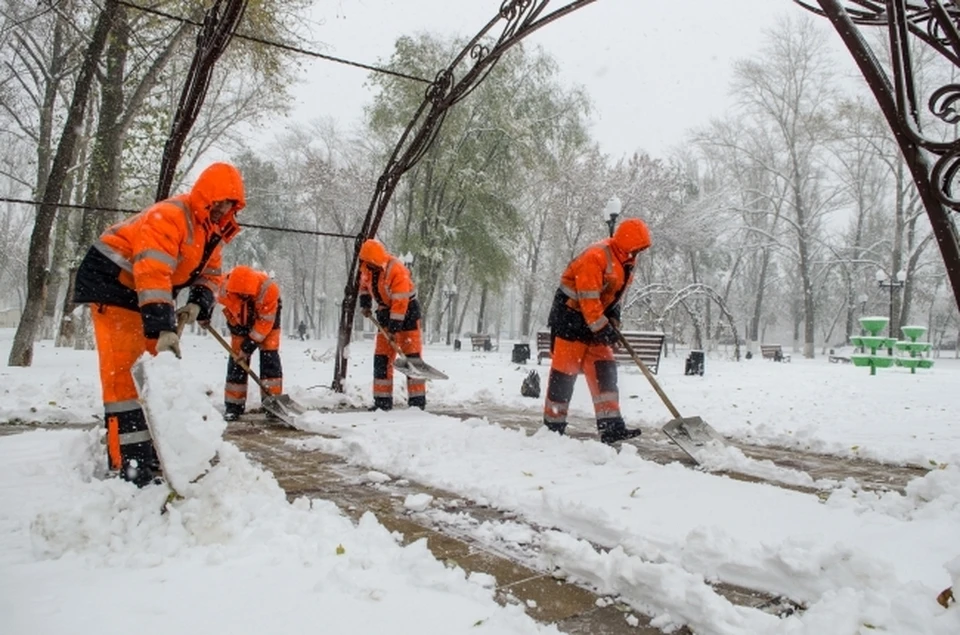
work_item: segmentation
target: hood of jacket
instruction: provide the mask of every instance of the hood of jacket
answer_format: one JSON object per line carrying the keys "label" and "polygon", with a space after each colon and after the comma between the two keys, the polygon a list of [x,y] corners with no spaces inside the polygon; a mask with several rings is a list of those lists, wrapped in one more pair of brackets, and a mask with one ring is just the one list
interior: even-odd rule
{"label": "hood of jacket", "polygon": [[220,219],[218,225],[225,242],[229,242],[240,229],[235,218],[236,214],[245,207],[245,192],[242,177],[238,169],[229,163],[219,162],[212,164],[202,171],[194,184],[189,196],[190,204],[199,221],[203,224],[210,221],[210,208],[213,203],[225,200],[232,200],[236,202],[232,208]]}

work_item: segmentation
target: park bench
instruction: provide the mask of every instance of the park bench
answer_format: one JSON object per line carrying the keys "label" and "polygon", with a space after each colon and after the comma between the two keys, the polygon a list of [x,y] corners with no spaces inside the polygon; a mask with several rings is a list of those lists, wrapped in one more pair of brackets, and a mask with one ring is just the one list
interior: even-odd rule
{"label": "park bench", "polygon": [[762,358],[779,362],[783,361],[788,362],[790,361],[790,355],[788,354],[784,355],[781,344],[760,344],[760,350]]}
{"label": "park bench", "polygon": [[486,351],[490,351],[493,349],[490,335],[482,334],[478,334],[474,335],[470,335],[471,345],[473,351],[481,350]]}
{"label": "park bench", "polygon": [[539,331],[537,334],[537,363],[540,364],[541,360],[545,358],[548,359],[551,357],[550,348],[550,343],[551,335],[549,331]]}
{"label": "park bench", "polygon": [[[665,334],[661,332],[649,331],[620,331],[624,338],[651,372],[656,374],[658,370],[664,342]],[[550,331],[539,331],[537,335],[537,362],[540,363],[541,359],[550,358]],[[619,344],[613,347],[614,360],[620,363],[635,365],[633,359],[627,350]]]}

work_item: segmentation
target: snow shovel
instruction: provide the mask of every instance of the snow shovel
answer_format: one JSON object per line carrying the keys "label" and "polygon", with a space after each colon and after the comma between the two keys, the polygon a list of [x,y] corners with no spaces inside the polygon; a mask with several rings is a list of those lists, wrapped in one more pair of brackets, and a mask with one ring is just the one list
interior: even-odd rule
{"label": "snow shovel", "polygon": [[304,407],[285,394],[275,395],[269,395],[268,390],[259,377],[250,367],[248,363],[240,357],[234,354],[233,350],[223,337],[209,324],[202,325],[228,352],[233,359],[259,386],[263,394],[262,405],[265,410],[274,415],[291,427],[295,427],[295,420],[297,416],[306,412]]}
{"label": "snow shovel", "polygon": [[394,368],[398,371],[412,378],[431,380],[429,379],[443,380],[450,378],[444,373],[426,363],[420,358],[410,358],[405,355],[386,329],[385,329],[372,314],[369,317],[397,354],[397,358],[394,364]]}
{"label": "snow shovel", "polygon": [[714,428],[698,417],[682,417],[677,409],[667,396],[643,361],[618,329],[614,329],[621,344],[630,355],[655,390],[674,418],[660,429],[699,465],[701,461],[696,456],[697,450],[712,442],[717,442],[726,446],[726,441]]}
{"label": "snow shovel", "polygon": [[[152,413],[148,403],[144,398],[147,382],[146,370],[143,361],[139,359],[131,366],[131,375],[136,389],[146,425],[160,468],[170,492],[162,506],[162,513],[166,513],[168,506],[174,501],[184,498],[173,486],[170,481],[169,472],[164,461],[163,442],[154,423],[156,419]],[[182,317],[178,317],[176,334],[181,337],[186,322]]]}

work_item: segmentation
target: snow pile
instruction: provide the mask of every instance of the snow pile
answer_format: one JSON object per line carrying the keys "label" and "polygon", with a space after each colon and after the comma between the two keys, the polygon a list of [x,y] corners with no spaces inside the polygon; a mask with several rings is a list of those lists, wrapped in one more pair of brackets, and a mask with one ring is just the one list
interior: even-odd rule
{"label": "snow pile", "polygon": [[43,632],[128,632],[131,622],[145,635],[185,632],[267,633],[272,632],[381,632],[438,635],[478,633],[507,634],[557,633],[556,629],[534,623],[519,606],[501,607],[494,601],[491,581],[446,566],[433,557],[422,540],[405,547],[368,512],[356,525],[330,502],[300,498],[290,504],[271,474],[254,466],[229,442],[220,447],[218,463],[192,487],[191,496],[160,511],[167,491],[162,485],[139,489],[119,479],[98,480],[89,478],[99,457],[85,432],[37,431],[0,439],[5,460],[0,463],[0,567],[0,614],[4,615],[4,633],[9,635]]}
{"label": "snow pile", "polygon": [[[352,463],[414,480],[517,515],[538,526],[558,529],[536,540],[548,568],[557,567],[571,578],[623,598],[638,609],[656,617],[660,627],[689,623],[695,631],[717,633],[847,633],[865,625],[894,632],[955,634],[960,626],[960,611],[943,611],[933,599],[950,580],[944,565],[956,551],[956,527],[960,527],[960,506],[956,505],[954,470],[939,470],[910,485],[907,495],[875,495],[877,504],[844,503],[839,493],[825,505],[817,496],[757,483],[748,483],[642,459],[634,446],[625,445],[619,451],[592,440],[584,441],[543,432],[531,436],[477,419],[463,422],[420,412],[307,414],[298,421],[306,429],[341,438],[317,437],[298,442],[298,447],[343,455]],[[782,620],[758,610],[733,605],[706,582],[715,580],[781,595],[809,607],[802,614]],[[913,508],[913,513],[888,513],[894,505]],[[456,520],[473,535],[481,530]]]}

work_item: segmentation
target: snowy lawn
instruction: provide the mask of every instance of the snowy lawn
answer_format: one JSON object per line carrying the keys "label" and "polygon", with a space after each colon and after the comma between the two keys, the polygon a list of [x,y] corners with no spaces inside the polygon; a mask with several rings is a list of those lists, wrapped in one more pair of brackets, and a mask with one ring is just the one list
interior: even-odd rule
{"label": "snowy lawn", "polygon": [[[960,361],[942,358],[928,371],[882,370],[874,378],[864,369],[794,356],[792,364],[707,357],[705,376],[683,377],[683,351],[662,362],[659,382],[683,415],[699,415],[728,437],[876,460],[942,467],[909,484],[906,495],[865,493],[852,482],[835,490],[828,499],[643,460],[630,445],[618,451],[595,442],[503,429],[493,417],[458,420],[420,411],[308,413],[297,422],[303,430],[324,433],[297,446],[336,454],[380,472],[425,483],[516,514],[521,523],[493,527],[430,505],[410,505],[426,518],[537,553],[540,563],[626,601],[654,618],[660,627],[687,623],[698,633],[959,633],[960,608],[939,608],[934,596],[960,578],[960,425],[958,421]],[[221,461],[163,516],[164,486],[136,490],[123,482],[95,478],[104,464],[97,432],[38,430],[0,438],[0,605],[5,633],[126,632],[134,621],[145,632],[181,632],[519,633],[552,632],[515,608],[496,605],[488,578],[443,567],[419,542],[404,548],[370,514],[356,527],[327,501],[287,501],[271,475],[254,466],[231,445],[214,439]],[[101,414],[95,352],[54,349],[42,342],[30,369],[1,368],[0,420],[90,421]],[[424,358],[452,378],[430,384],[429,404],[473,412],[516,410],[536,416],[543,403],[519,396],[520,382],[531,368],[510,363],[510,342],[486,354],[429,346]],[[310,407],[370,404],[371,342],[354,343],[346,395],[331,393],[332,342],[283,341],[285,392]],[[169,367],[191,385],[170,412],[179,421],[221,404],[225,356],[211,337],[185,336],[183,361]],[[639,371],[621,366],[621,401],[628,422],[660,426],[670,415]],[[719,580],[790,597],[809,608],[786,619],[731,604],[704,581]],[[590,398],[581,379],[572,404],[574,414],[590,417]],[[0,330],[0,354],[7,355],[12,332]],[[544,389],[549,366],[539,366]]]}

